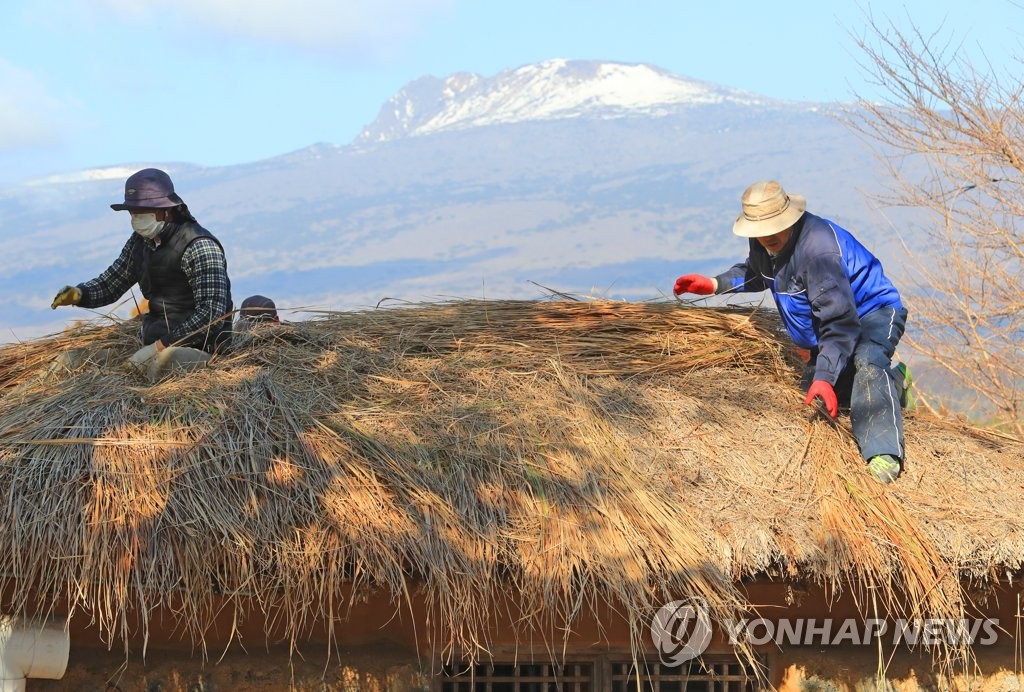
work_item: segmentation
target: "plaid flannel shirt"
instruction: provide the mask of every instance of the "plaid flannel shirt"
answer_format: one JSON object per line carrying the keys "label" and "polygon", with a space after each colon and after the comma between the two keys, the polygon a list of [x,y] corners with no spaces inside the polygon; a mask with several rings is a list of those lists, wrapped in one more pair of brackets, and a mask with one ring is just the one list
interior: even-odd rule
{"label": "plaid flannel shirt", "polygon": [[[225,256],[217,242],[207,237],[200,237],[190,244],[182,255],[181,268],[187,279],[193,293],[195,308],[190,317],[172,329],[171,333],[162,339],[166,345],[173,343],[201,348],[207,325],[228,313],[229,293]],[[144,242],[149,250],[153,250],[158,246],[152,241],[134,235],[127,240],[119,255],[109,267],[96,278],[78,285],[83,294],[78,306],[88,308],[102,307],[114,302],[139,281],[139,269],[133,260],[132,248],[135,242]],[[185,337],[193,332],[199,333],[189,338]]]}

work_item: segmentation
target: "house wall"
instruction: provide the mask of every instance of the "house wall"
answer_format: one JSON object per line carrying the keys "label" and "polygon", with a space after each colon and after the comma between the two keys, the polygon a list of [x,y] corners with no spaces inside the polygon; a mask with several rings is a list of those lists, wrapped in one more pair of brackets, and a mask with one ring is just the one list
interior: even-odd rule
{"label": "house wall", "polygon": [[[242,617],[226,608],[199,641],[159,625],[174,620],[166,613],[152,613],[145,658],[138,623],[130,624],[127,651],[123,638],[102,637],[84,615],[71,618],[71,661],[62,681],[30,680],[28,690],[143,690],[155,692],[290,689],[437,692],[442,688],[435,674],[445,662],[458,661],[460,656],[443,657],[439,648],[445,643],[431,641],[423,601],[415,599],[397,612],[391,600],[382,596],[353,604],[349,617],[329,632],[321,625],[307,628],[291,650],[281,631],[267,631],[266,618],[256,609]],[[1017,630],[1021,621],[1021,589],[1005,587],[974,595],[979,616],[999,618],[998,642],[974,647],[972,664],[949,671],[938,670],[929,647],[891,646],[889,640],[859,644],[761,645],[753,647],[767,662],[768,685],[781,690],[838,691],[897,690],[1024,690],[1024,656]],[[486,644],[494,662],[551,661],[550,650],[589,665],[595,674],[593,692],[610,691],[613,667],[632,660],[629,625],[611,608],[601,607],[594,612],[584,611],[567,640],[558,629],[526,632],[497,623],[488,634]],[[761,582],[745,586],[748,598],[766,618],[859,618],[857,603],[850,594],[838,595],[813,587]],[[706,654],[732,660],[733,648],[721,631],[717,631]],[[659,660],[645,627],[642,636],[650,662]]]}
{"label": "house wall", "polygon": [[[355,692],[431,692],[439,688],[427,662],[417,659],[414,653],[384,641],[371,646],[342,649],[333,653],[329,663],[325,652],[307,652],[302,656],[290,656],[287,647],[234,652],[203,664],[200,656],[183,656],[181,652],[158,650],[149,653],[144,663],[137,655],[126,659],[123,653],[81,649],[73,651],[66,675],[59,681],[29,680],[28,691],[79,690],[83,692],[111,692],[135,690],[151,692],[250,692],[291,689],[300,692],[350,691]],[[972,674],[939,675],[933,668],[929,657],[901,651],[886,661],[887,671],[882,685],[877,679],[878,653],[841,649],[827,652],[791,649],[770,656],[771,684],[783,692],[868,692],[881,689],[890,692],[915,692],[919,690],[970,690],[976,692],[1005,692],[1024,689],[1024,678],[1012,672],[1021,665],[1011,650],[989,651],[978,658],[979,669]],[[613,660],[629,660],[629,651],[599,652],[594,650],[570,658],[592,662],[603,671],[604,684],[593,690],[609,689],[607,666]]]}
{"label": "house wall", "polygon": [[[904,638],[896,636],[896,629],[913,623],[899,624],[899,614],[871,611],[869,616],[885,621],[885,630],[878,638],[864,639],[865,626],[858,629],[862,638],[859,644],[822,645],[818,636],[814,645],[770,644],[754,647],[770,659],[770,684],[784,691],[809,690],[814,692],[888,690],[907,692],[918,690],[948,690],[997,691],[1024,690],[1024,641],[1021,637],[1023,592],[1019,585],[965,585],[970,604],[966,617],[972,626],[979,619],[976,641],[967,653],[969,658],[951,664],[941,663],[941,645],[928,645],[922,636],[915,646],[909,646]],[[851,593],[836,594],[815,586],[800,587],[761,582],[747,586],[749,602],[761,604],[760,612],[768,619],[815,619],[820,626],[826,617],[833,622],[833,633],[837,634],[842,620],[849,619],[864,623],[857,597]],[[712,648],[729,649],[720,638],[715,638]]]}
{"label": "house wall", "polygon": [[[929,651],[888,651],[879,656],[878,650],[864,650],[860,647],[843,647],[828,651],[812,648],[787,648],[772,657],[772,682],[781,692],[870,692],[876,690],[890,692],[910,692],[940,690],[983,692],[1007,692],[1024,689],[1024,677],[1015,671],[1021,671],[1020,651],[1014,656],[1014,646],[1008,644],[997,647],[988,647],[979,653],[974,664],[966,672],[962,669],[943,673],[935,668]],[[880,680],[877,672],[881,666],[885,671],[884,678]]]}
{"label": "house wall", "polygon": [[27,692],[61,691],[92,692],[264,692],[270,690],[292,690],[299,692],[430,692],[430,667],[421,667],[415,653],[385,640],[371,645],[336,649],[329,659],[323,647],[307,647],[300,653],[292,655],[286,646],[266,647],[255,645],[246,651],[237,649],[221,657],[221,652],[209,652],[210,660],[204,663],[200,651],[192,653],[174,649],[157,649],[147,652],[144,662],[140,654],[125,655],[123,651],[108,651],[73,646],[67,672],[61,680],[27,680]]}

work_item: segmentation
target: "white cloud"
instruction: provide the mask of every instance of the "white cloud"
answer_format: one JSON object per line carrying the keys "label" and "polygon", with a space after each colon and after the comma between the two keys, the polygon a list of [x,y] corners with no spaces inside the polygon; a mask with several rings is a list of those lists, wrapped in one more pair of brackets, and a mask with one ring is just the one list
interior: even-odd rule
{"label": "white cloud", "polygon": [[57,128],[54,122],[54,114],[60,111],[58,102],[32,73],[0,58],[0,150],[10,150],[52,144],[57,138]]}
{"label": "white cloud", "polygon": [[209,28],[245,38],[270,41],[341,53],[387,53],[394,51],[394,44],[416,35],[426,20],[445,13],[454,7],[455,0],[248,0],[179,0],[169,3],[164,0],[94,0],[118,12],[127,19],[143,20],[164,17],[184,19]]}

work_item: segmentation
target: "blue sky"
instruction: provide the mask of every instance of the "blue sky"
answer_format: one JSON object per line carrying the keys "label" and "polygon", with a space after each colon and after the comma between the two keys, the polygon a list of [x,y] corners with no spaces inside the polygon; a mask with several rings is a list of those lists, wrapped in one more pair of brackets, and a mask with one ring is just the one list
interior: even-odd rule
{"label": "blue sky", "polygon": [[784,99],[832,101],[875,95],[859,63],[864,59],[851,35],[864,34],[867,13],[950,38],[977,58],[983,52],[996,70],[1018,70],[1024,10],[1015,0],[915,0],[908,2],[736,1],[731,2],[558,0],[16,0],[4,0],[0,16],[0,184],[48,174],[116,164],[176,162],[221,165],[257,160],[320,142],[349,143],[394,92],[418,76],[470,71],[490,76],[503,69],[557,57],[649,63],[686,76]]}

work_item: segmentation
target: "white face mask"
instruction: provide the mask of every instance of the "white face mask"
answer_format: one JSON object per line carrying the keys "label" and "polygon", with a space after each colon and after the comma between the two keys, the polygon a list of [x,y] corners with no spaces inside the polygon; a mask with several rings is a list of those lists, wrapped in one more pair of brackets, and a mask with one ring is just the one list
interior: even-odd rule
{"label": "white face mask", "polygon": [[164,229],[165,221],[156,221],[156,213],[144,213],[142,214],[133,214],[131,217],[131,224],[134,232],[146,239],[154,239]]}

